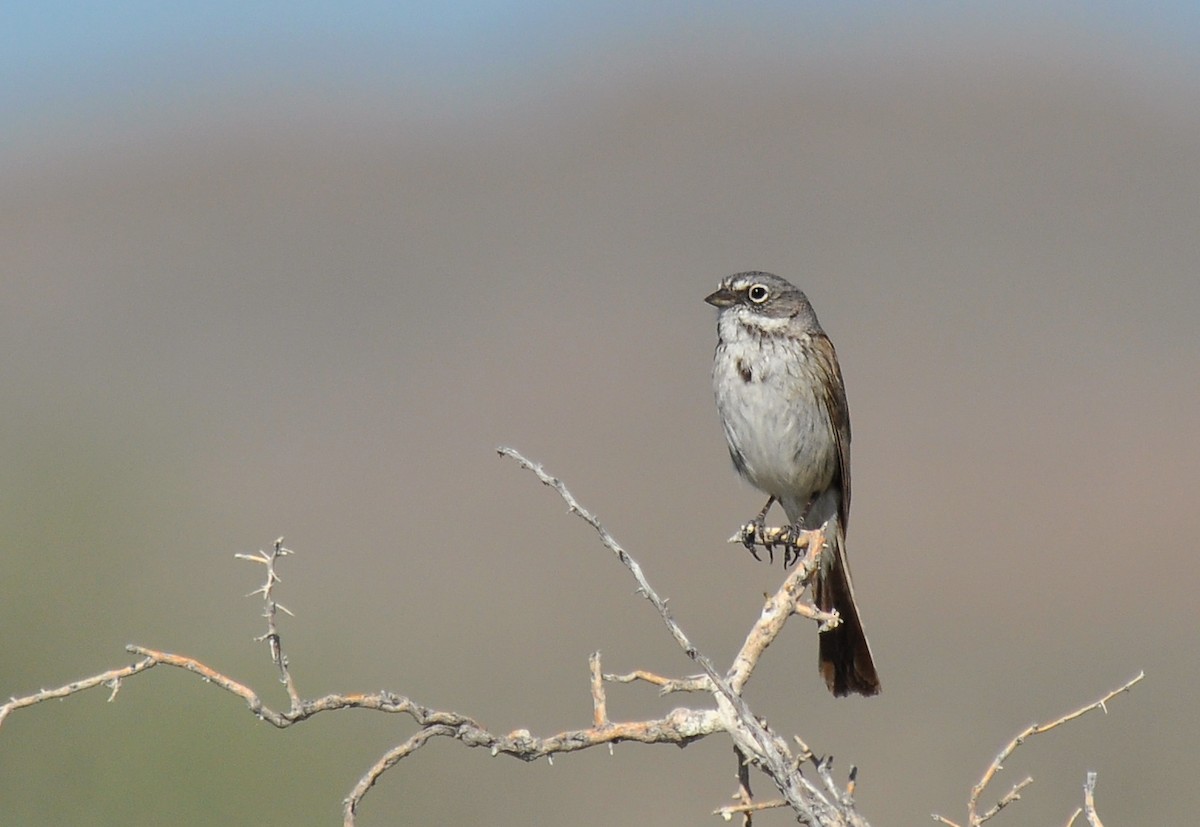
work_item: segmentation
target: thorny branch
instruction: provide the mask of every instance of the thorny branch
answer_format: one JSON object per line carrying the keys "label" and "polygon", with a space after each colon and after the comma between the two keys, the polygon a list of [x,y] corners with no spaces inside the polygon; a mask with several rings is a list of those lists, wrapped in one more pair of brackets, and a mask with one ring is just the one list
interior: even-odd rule
{"label": "thorny branch", "polygon": [[283,547],[283,536],[275,541],[270,551],[259,550],[256,554],[236,553],[235,558],[261,564],[266,567],[266,578],[264,584],[247,596],[262,595],[265,606],[263,616],[267,621],[268,628],[266,633],[254,639],[258,642],[267,641],[272,660],[280,670],[280,681],[284,684],[291,703],[292,710],[296,710],[302,703],[288,666],[288,661],[282,650],[281,640],[277,624],[277,612],[281,611],[292,617],[292,612],[274,599],[274,587],[281,582],[276,570],[277,560],[294,553]]}
{"label": "thorny branch", "polygon": [[773,599],[769,601],[738,657],[728,679],[720,675],[707,657],[696,648],[673,618],[665,602],[648,583],[639,565],[613,538],[594,515],[580,505],[562,482],[512,448],[500,448],[499,453],[512,458],[557,492],[567,505],[569,511],[587,522],[598,534],[602,542],[633,575],[639,586],[639,591],[654,606],[672,636],[688,657],[697,663],[711,682],[712,691],[725,729],[753,763],[768,775],[803,823],[865,825],[865,819],[858,815],[850,798],[837,795],[832,798],[802,775],[784,739],[776,735],[753,715],[740,693],[762,652],[794,611],[799,590],[819,565],[825,537],[821,531],[808,532],[797,546],[809,551]]}
{"label": "thorny branch", "polygon": [[[1034,782],[1031,776],[1018,782],[989,809],[981,814],[978,812],[979,800],[986,788],[1002,768],[1005,761],[1029,738],[1049,731],[1078,718],[1091,711],[1098,709],[1107,713],[1107,703],[1119,694],[1127,692],[1145,677],[1144,670],[1119,687],[1109,692],[1096,701],[1084,705],[1052,721],[1032,724],[1020,732],[1001,750],[982,775],[979,782],[972,788],[968,802],[966,824],[970,827],[977,827],[995,816],[1008,805],[1020,799],[1020,792]],[[1088,783],[1085,787],[1085,807],[1089,822],[1094,827],[1099,824],[1091,797],[1095,782],[1095,773],[1088,773]],[[957,823],[941,815],[934,814],[932,819],[950,827],[961,827]],[[1068,823],[1068,827],[1078,815],[1078,810]]]}
{"label": "thorny branch", "polygon": [[[241,698],[258,718],[283,729],[325,711],[356,708],[407,715],[420,730],[379,758],[354,786],[344,803],[344,825],[353,825],[360,802],[382,774],[435,737],[444,737],[527,761],[621,741],[684,745],[713,733],[729,732],[745,758],[738,768],[748,797],[747,767],[756,766],[769,775],[801,820],[812,825],[865,826],[847,792],[834,785],[828,766],[815,762],[818,784],[802,776],[799,767],[812,755],[793,756],[787,745],[752,714],[740,694],[761,655],[793,613],[827,624],[836,620],[798,602],[806,580],[816,568],[825,539],[815,531],[800,541],[809,553],[768,601],[727,675],[720,674],[673,619],[664,600],[651,587],[639,565],[557,479],[510,448],[501,450],[556,490],[572,512],[584,519],[630,572],[681,648],[705,673],[697,677],[671,678],[641,670],[624,675],[604,675],[597,652],[589,660],[593,706],[592,727],[539,738],[522,729],[503,735],[491,732],[472,719],[457,713],[429,708],[394,692],[331,694],[307,700],[301,696],[285,653],[277,619],[279,612],[292,613],[275,598],[280,579],[277,565],[291,553],[279,538],[269,550],[234,556],[266,567],[263,584],[249,595],[263,598],[267,631],[255,640],[266,642],[290,702],[286,709],[271,708],[254,689],[194,658],[134,644],[126,649],[141,658],[133,664],[60,687],[13,699],[0,707],[0,723],[14,710],[104,684],[116,694],[123,679],[160,665],[188,670],[217,687]],[[658,719],[632,722],[611,722],[603,683],[627,683],[641,680],[659,686],[662,694],[686,691],[712,694],[716,709],[675,709]]]}
{"label": "thorny branch", "polygon": [[[55,688],[12,699],[0,706],[0,726],[12,711],[106,685],[113,701],[124,680],[160,665],[183,669],[242,699],[258,718],[282,729],[329,710],[355,708],[407,715],[420,729],[380,757],[356,783],[344,801],[343,825],[353,827],[362,798],[385,772],[433,738],[443,737],[526,761],[623,741],[684,745],[720,731],[731,735],[738,760],[736,804],[714,811],[728,820],[738,813],[748,826],[755,811],[790,807],[800,822],[818,827],[869,827],[854,805],[855,768],[844,786],[834,780],[831,761],[819,758],[796,736],[797,752],[750,711],[741,694],[763,653],[793,614],[817,621],[823,630],[838,623],[837,615],[824,613],[801,601],[803,590],[820,563],[825,544],[823,531],[806,532],[798,544],[806,553],[774,595],[769,596],[727,673],[722,676],[673,619],[665,601],[651,587],[638,563],[622,548],[595,517],[577,502],[562,482],[511,448],[501,448],[498,452],[513,459],[559,493],[571,512],[587,522],[636,580],[639,593],[651,603],[684,653],[701,667],[703,675],[675,679],[640,669],[623,675],[603,673],[598,651],[589,657],[593,726],[539,738],[522,729],[503,735],[491,732],[467,716],[425,706],[394,692],[331,694],[306,701],[299,692],[283,648],[276,613],[292,613],[275,599],[280,559],[292,553],[279,538],[270,550],[234,556],[266,566],[264,584],[249,595],[263,597],[267,632],[255,640],[266,642],[290,702],[286,710],[269,707],[253,689],[191,657],[132,644],[125,648],[140,658],[132,664]],[[611,722],[604,684],[640,682],[658,686],[661,694],[698,691],[712,695],[716,709],[676,708],[659,719],[631,722]],[[1024,781],[981,817],[974,816],[978,796],[1004,760],[1027,736],[1045,731],[1099,706],[1140,679],[1141,675],[1100,701],[1048,725],[1036,725],[1020,735],[998,757],[971,796],[972,827],[976,827],[1016,797]],[[757,768],[771,780],[783,798],[754,802],[750,789],[749,768]],[[1100,827],[1088,788],[1086,808],[1091,827]],[[946,825],[958,825],[935,815]]]}

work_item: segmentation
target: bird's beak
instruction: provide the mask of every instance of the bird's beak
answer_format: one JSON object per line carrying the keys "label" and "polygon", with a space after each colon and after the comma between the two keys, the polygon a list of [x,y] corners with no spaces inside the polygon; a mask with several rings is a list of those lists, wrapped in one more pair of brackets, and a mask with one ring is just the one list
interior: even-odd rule
{"label": "bird's beak", "polygon": [[732,291],[727,288],[723,287],[704,298],[706,302],[718,308],[725,308],[737,303],[737,295]]}

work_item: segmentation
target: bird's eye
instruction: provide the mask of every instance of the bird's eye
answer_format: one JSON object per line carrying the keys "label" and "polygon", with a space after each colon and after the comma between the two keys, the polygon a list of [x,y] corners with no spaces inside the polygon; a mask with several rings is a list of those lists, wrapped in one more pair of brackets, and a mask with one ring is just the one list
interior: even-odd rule
{"label": "bird's eye", "polygon": [[748,289],[747,294],[748,298],[756,304],[760,304],[766,301],[769,296],[769,290],[765,285],[759,284],[755,284]]}

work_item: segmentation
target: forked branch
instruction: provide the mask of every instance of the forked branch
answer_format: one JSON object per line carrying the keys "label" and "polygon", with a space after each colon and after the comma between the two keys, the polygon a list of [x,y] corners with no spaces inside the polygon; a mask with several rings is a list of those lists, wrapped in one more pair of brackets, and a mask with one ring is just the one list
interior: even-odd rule
{"label": "forked branch", "polygon": [[[1093,702],[1084,705],[1052,721],[1032,724],[1018,734],[1004,746],[984,772],[979,781],[972,789],[968,800],[966,824],[970,827],[978,827],[992,818],[1009,805],[1020,799],[1020,792],[1034,782],[1032,777],[1027,777],[1013,785],[994,805],[984,812],[979,812],[979,801],[987,787],[1000,771],[1007,760],[1021,745],[1034,736],[1047,732],[1074,720],[1091,711],[1099,709],[1107,713],[1107,703],[1120,694],[1127,692],[1145,677],[1144,672],[1140,672],[1135,677]],[[1093,827],[1099,823],[1091,796],[1095,781],[1095,773],[1089,773],[1084,808]],[[961,827],[957,823],[941,815],[934,814],[932,819],[950,827]],[[1077,810],[1068,823],[1068,827],[1081,812]]]}
{"label": "forked branch", "polygon": [[[854,803],[856,769],[851,768],[846,784],[834,780],[832,762],[817,756],[795,735],[795,748],[751,711],[742,694],[763,654],[792,616],[808,617],[825,629],[839,622],[837,615],[820,612],[802,600],[804,589],[819,566],[825,546],[824,532],[818,529],[793,540],[804,554],[775,593],[769,596],[729,669],[721,674],[672,617],[665,600],[652,588],[639,564],[573,496],[561,481],[510,447],[499,452],[511,458],[557,492],[572,513],[584,520],[635,579],[639,591],[654,607],[673,639],[703,673],[692,677],[670,677],[639,669],[625,674],[604,674],[598,651],[588,659],[593,716],[590,727],[539,737],[522,728],[506,734],[493,733],[463,714],[429,707],[394,692],[331,694],[307,700],[300,693],[282,643],[277,613],[292,614],[276,600],[280,561],[291,553],[279,538],[269,550],[235,556],[265,566],[264,582],[250,596],[261,596],[268,630],[256,640],[265,642],[289,701],[286,709],[270,707],[254,689],[192,657],[136,645],[126,647],[139,660],[63,686],[13,698],[0,706],[0,726],[13,711],[101,686],[109,687],[113,701],[124,680],[161,665],[186,670],[225,692],[240,697],[254,715],[282,730],[326,711],[356,708],[406,716],[418,730],[379,757],[353,786],[344,802],[343,824],[353,826],[363,798],[383,774],[434,738],[449,738],[469,746],[528,761],[620,742],[685,745],[716,732],[730,735],[737,757],[737,803],[714,811],[727,820],[739,814],[748,826],[753,813],[776,808],[790,808],[799,822],[816,827],[869,827]],[[659,687],[660,694],[688,692],[709,694],[714,705],[709,708],[677,708],[652,721],[612,722],[605,684],[643,682]],[[1140,675],[1098,701],[1049,723],[1030,726],[1003,749],[970,794],[967,825],[978,827],[1016,799],[1029,780],[1018,783],[988,811],[978,814],[978,800],[1005,760],[1027,738],[1056,727],[1104,704],[1142,679]],[[781,796],[765,801],[754,801],[749,776],[752,767],[766,775]],[[1100,827],[1092,798],[1095,777],[1090,777],[1084,811],[1092,827]],[[935,815],[942,824],[958,827],[953,821]]]}
{"label": "forked branch", "polygon": [[[273,708],[253,688],[195,658],[139,645],[129,645],[126,650],[140,657],[135,663],[59,687],[12,699],[0,706],[0,724],[12,711],[106,685],[115,699],[122,681],[160,665],[181,669],[240,699],[256,717],[282,730],[326,711],[353,708],[401,714],[417,725],[418,730],[378,758],[354,785],[344,802],[343,824],[354,825],[361,800],[385,772],[435,738],[449,738],[470,746],[528,761],[622,741],[681,745],[722,731],[731,735],[738,752],[743,806],[760,809],[750,798],[748,770],[754,766],[766,774],[783,796],[778,806],[789,806],[803,823],[824,827],[867,827],[854,808],[851,785],[843,788],[834,782],[827,763],[816,761],[805,747],[797,754],[750,711],[741,694],[764,651],[792,615],[806,616],[826,625],[837,620],[799,602],[805,585],[818,565],[825,540],[820,530],[804,535],[797,546],[808,552],[765,605],[728,672],[721,674],[672,617],[665,600],[652,588],[639,564],[616,541],[593,514],[577,502],[562,482],[512,449],[500,449],[558,492],[571,511],[589,524],[637,582],[639,591],[654,607],[673,638],[704,674],[690,677],[665,677],[642,669],[623,675],[604,674],[598,652],[588,660],[593,711],[591,727],[538,737],[523,729],[504,734],[491,732],[466,715],[426,706],[394,692],[331,694],[308,700],[301,695],[282,641],[278,613],[292,614],[276,598],[281,560],[292,553],[279,538],[268,550],[234,556],[265,567],[262,584],[249,595],[262,598],[267,630],[255,640],[265,642],[287,696],[287,708]],[[706,693],[714,699],[713,708],[676,708],[660,718],[629,722],[611,721],[604,683],[630,683],[638,680],[658,686],[662,694],[685,691]],[[809,762],[813,767],[813,780],[805,776],[801,770]]]}

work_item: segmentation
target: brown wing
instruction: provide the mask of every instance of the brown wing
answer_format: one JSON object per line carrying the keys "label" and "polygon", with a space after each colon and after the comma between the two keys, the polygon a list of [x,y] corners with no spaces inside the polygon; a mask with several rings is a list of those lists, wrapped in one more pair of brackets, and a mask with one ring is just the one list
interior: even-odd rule
{"label": "brown wing", "polygon": [[822,377],[823,403],[829,415],[838,455],[838,467],[833,481],[840,489],[839,523],[831,544],[836,562],[815,581],[813,588],[814,602],[824,611],[836,609],[842,619],[841,625],[820,634],[819,656],[820,668],[829,689],[836,697],[852,693],[869,696],[880,693],[880,684],[869,645],[859,615],[846,557],[845,536],[851,497],[850,468],[850,421],[843,382],[834,347],[824,334],[812,337],[817,366]]}
{"label": "brown wing", "polygon": [[842,376],[833,344],[825,334],[821,333],[812,337],[816,363],[822,378],[821,386],[823,391],[822,402],[829,416],[838,453],[838,466],[835,476],[835,484],[839,485],[840,493],[839,517],[843,532],[847,528],[851,497],[850,446],[851,437],[849,413]]}

